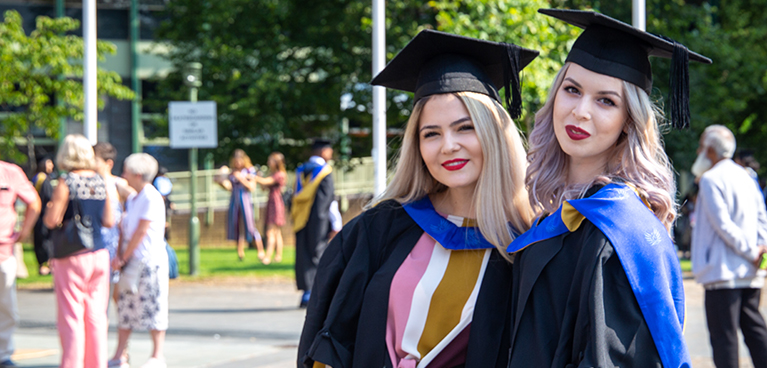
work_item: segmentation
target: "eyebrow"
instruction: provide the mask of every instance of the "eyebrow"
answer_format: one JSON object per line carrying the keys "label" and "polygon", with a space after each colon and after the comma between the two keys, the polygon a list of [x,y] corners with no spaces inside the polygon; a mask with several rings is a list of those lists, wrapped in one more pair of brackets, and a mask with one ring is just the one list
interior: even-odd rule
{"label": "eyebrow", "polygon": [[[467,116],[459,119],[449,124],[450,128],[456,125],[467,121],[471,121],[471,118]],[[421,132],[426,129],[435,129],[440,127],[437,125],[427,125],[429,126],[424,126],[418,131]]]}
{"label": "eyebrow", "polygon": [[[603,95],[613,95],[621,99],[622,99],[622,95],[617,92],[609,90],[605,90],[607,91],[599,91],[598,94]],[[577,87],[582,89],[583,87],[576,81],[569,77],[565,77],[565,81],[568,81],[573,84]]]}

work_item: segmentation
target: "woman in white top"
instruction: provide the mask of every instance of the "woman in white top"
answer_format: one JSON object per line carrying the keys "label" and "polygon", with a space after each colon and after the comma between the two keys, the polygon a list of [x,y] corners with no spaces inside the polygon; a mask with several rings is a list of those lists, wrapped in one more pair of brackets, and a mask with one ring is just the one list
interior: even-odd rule
{"label": "woman in white top", "polygon": [[125,204],[125,214],[121,223],[121,234],[120,247],[112,265],[114,269],[122,269],[121,279],[118,285],[119,294],[118,303],[118,345],[114,357],[109,363],[109,367],[127,367],[126,346],[132,330],[149,330],[154,346],[152,355],[142,368],[166,367],[162,351],[165,334],[168,324],[168,260],[164,242],[165,220],[165,210],[162,196],[151,183],[157,172],[158,164],[153,157],[145,153],[136,153],[127,157],[124,162],[122,176],[136,192],[128,198]]}

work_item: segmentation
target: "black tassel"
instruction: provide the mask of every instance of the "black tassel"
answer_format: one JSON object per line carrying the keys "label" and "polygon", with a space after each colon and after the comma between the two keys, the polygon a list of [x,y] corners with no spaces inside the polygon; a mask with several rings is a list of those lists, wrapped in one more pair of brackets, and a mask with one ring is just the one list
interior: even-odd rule
{"label": "black tassel", "polygon": [[521,56],[520,53],[520,48],[515,45],[504,43],[508,57],[508,63],[504,66],[505,96],[505,101],[510,115],[512,119],[518,119],[521,115],[522,109],[520,80],[519,73],[520,69],[519,65]]}
{"label": "black tassel", "polygon": [[689,56],[689,51],[684,45],[674,42],[674,52],[672,58],[672,66],[670,72],[670,95],[669,100],[671,121],[674,128],[681,129],[687,129],[690,125],[689,94],[689,76],[688,72]]}

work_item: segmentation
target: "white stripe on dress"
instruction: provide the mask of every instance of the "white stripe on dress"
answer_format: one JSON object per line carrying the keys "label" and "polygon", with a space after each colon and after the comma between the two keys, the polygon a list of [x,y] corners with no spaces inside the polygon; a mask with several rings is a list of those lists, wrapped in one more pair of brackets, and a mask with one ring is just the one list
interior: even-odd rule
{"label": "white stripe on dress", "polygon": [[446,249],[435,241],[431,259],[423,276],[415,288],[408,320],[403,335],[401,345],[402,350],[409,353],[404,359],[413,359],[420,360],[420,354],[418,351],[418,345],[425,326],[432,297],[436,289],[439,285],[441,281],[449,262],[451,251]]}

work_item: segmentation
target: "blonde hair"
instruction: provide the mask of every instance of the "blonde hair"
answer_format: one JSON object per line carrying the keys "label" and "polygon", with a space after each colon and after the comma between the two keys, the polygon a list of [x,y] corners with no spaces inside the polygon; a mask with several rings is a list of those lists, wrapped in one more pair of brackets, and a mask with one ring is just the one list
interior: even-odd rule
{"label": "blonde hair", "polygon": [[234,169],[234,163],[235,159],[240,158],[244,159],[243,160],[244,168],[249,168],[253,167],[251,160],[244,150],[238,148],[234,150],[230,159],[230,167],[233,171]]}
{"label": "blonde hair", "polygon": [[[527,193],[524,187],[525,152],[522,138],[516,126],[504,108],[497,102],[486,95],[470,92],[452,93],[461,100],[467,109],[472,121],[484,155],[483,165],[472,200],[478,225],[483,236],[500,250],[502,255],[506,255],[505,248],[514,238],[509,231],[509,222],[519,234],[528,229],[532,220],[533,212],[528,202]],[[389,199],[405,204],[416,201],[428,195],[444,191],[448,189],[445,185],[437,181],[429,172],[421,156],[419,144],[419,122],[422,111],[430,97],[425,97],[416,103],[407,124],[393,177],[386,190],[365,207],[369,208]]]}
{"label": "blonde hair", "polygon": [[95,154],[90,142],[85,136],[78,134],[71,134],[66,136],[61,146],[59,147],[56,158],[56,164],[62,171],[85,170],[93,170],[95,166]]}
{"label": "blonde hair", "polygon": [[670,230],[677,213],[674,197],[676,190],[672,167],[664,150],[658,123],[662,118],[662,113],[651,101],[646,92],[634,84],[623,81],[623,94],[625,98],[628,118],[625,124],[625,132],[621,134],[612,150],[611,157],[603,173],[586,185],[568,185],[566,182],[569,165],[568,156],[562,150],[555,136],[553,125],[553,111],[556,95],[562,84],[570,63],[566,63],[557,75],[544,105],[536,114],[534,128],[529,138],[528,167],[525,181],[530,194],[530,204],[540,211],[553,213],[565,200],[582,197],[587,190],[595,184],[605,184],[613,182],[624,182],[632,184],[650,205],[657,218]]}

